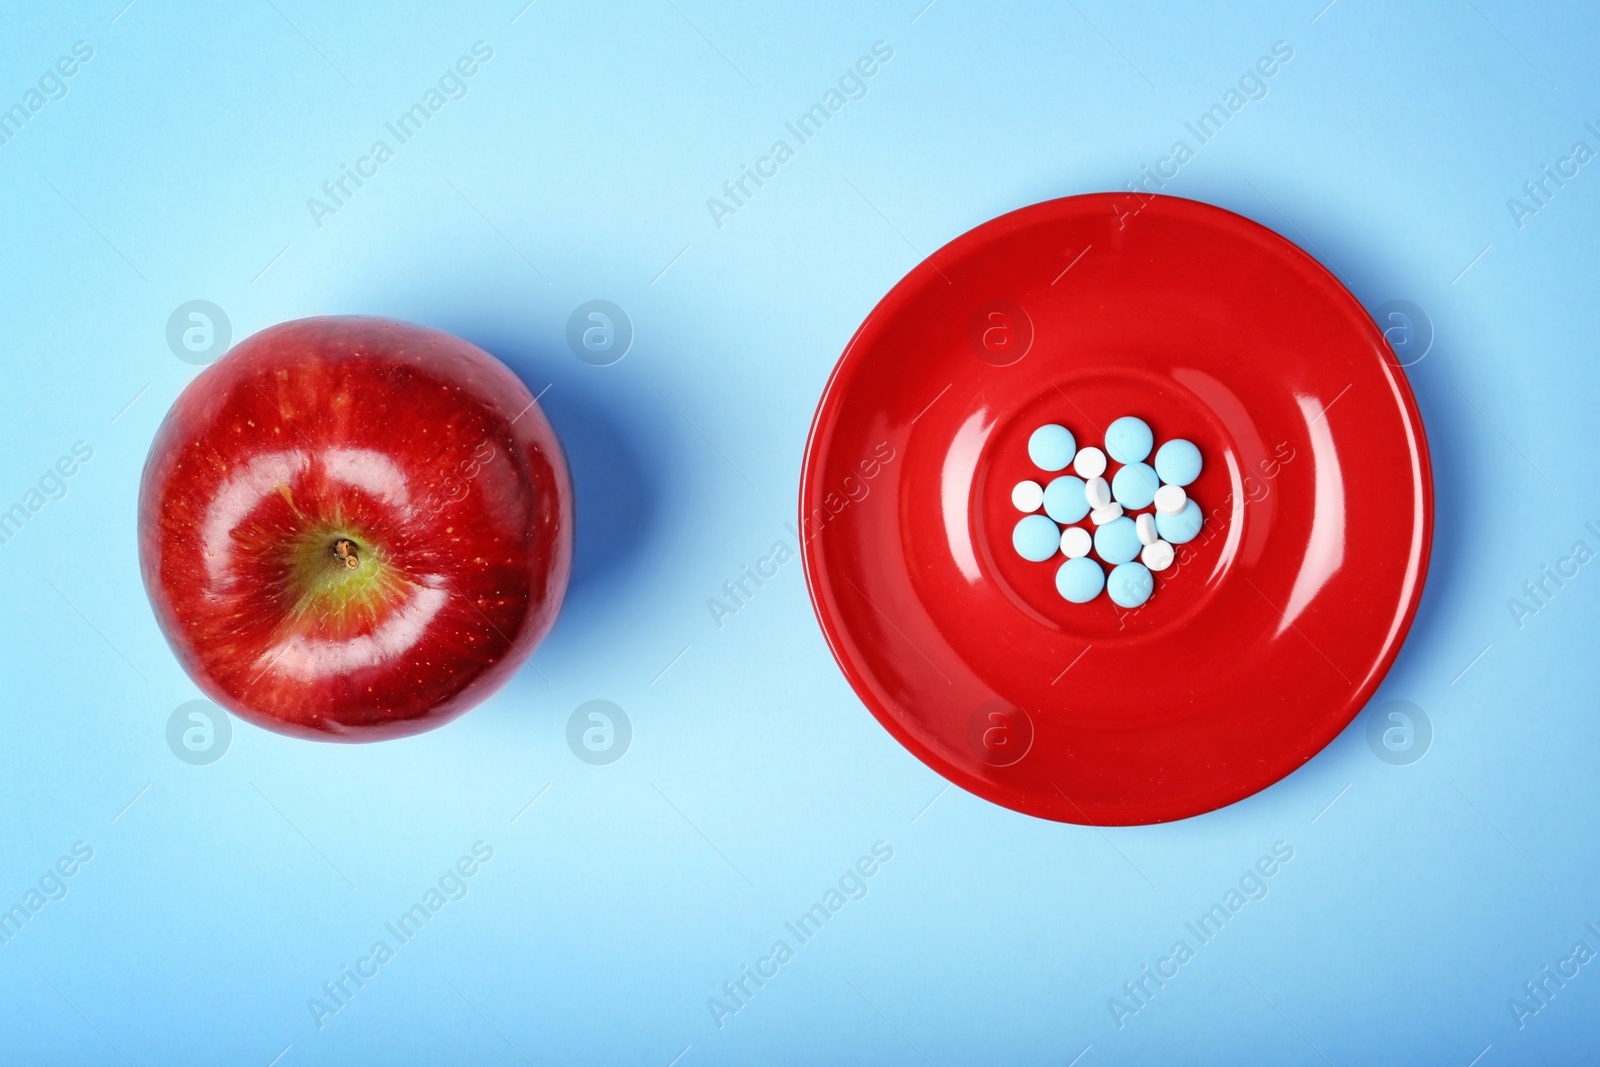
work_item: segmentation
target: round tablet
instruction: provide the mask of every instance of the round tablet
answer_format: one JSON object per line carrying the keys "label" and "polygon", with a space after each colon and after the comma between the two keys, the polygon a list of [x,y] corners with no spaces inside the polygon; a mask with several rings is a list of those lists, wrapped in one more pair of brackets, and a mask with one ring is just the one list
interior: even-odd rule
{"label": "round tablet", "polygon": [[1105,576],[1099,564],[1085,556],[1066,560],[1058,569],[1055,578],[1056,588],[1062,597],[1073,603],[1086,603],[1098,596],[1105,584]]}
{"label": "round tablet", "polygon": [[1141,462],[1148,456],[1153,444],[1153,434],[1147,423],[1137,417],[1125,416],[1115,420],[1108,428],[1106,434],[1106,450],[1113,459],[1124,464]]}
{"label": "round tablet", "polygon": [[1097,555],[1107,563],[1114,565],[1125,564],[1135,559],[1139,553],[1141,546],[1135,522],[1123,515],[1097,527],[1093,536],[1094,547]]}
{"label": "round tablet", "polygon": [[1154,462],[1155,469],[1163,482],[1174,486],[1187,486],[1197,478],[1202,468],[1202,461],[1199,449],[1189,441],[1182,439],[1174,439],[1163,444],[1157,451]]}
{"label": "round tablet", "polygon": [[1152,571],[1158,572],[1166,570],[1174,562],[1175,554],[1173,547],[1169,542],[1159,539],[1143,547],[1140,556],[1141,561]]}
{"label": "round tablet", "polygon": [[1154,468],[1142,462],[1133,462],[1125,465],[1118,470],[1111,483],[1114,499],[1126,509],[1136,510],[1150,506],[1160,486],[1160,480]]}
{"label": "round tablet", "polygon": [[1098,448],[1091,446],[1086,446],[1078,451],[1073,466],[1076,473],[1084,479],[1090,479],[1102,476],[1107,468],[1107,460],[1104,452]]}
{"label": "round tablet", "polygon": [[1112,494],[1109,484],[1104,478],[1098,476],[1088,480],[1085,484],[1086,499],[1093,509],[1100,509],[1109,506],[1112,502]]}
{"label": "round tablet", "polygon": [[1193,539],[1200,531],[1202,524],[1202,514],[1197,504],[1192,500],[1188,500],[1181,511],[1171,514],[1158,512],[1156,516],[1157,529],[1163,539],[1175,545],[1185,543]]}
{"label": "round tablet", "polygon": [[1059,549],[1060,537],[1058,526],[1043,514],[1030,514],[1019,521],[1013,529],[1013,545],[1018,554],[1030,561],[1041,562],[1050,558]]}
{"label": "round tablet", "polygon": [[1156,542],[1159,538],[1154,515],[1147,513],[1142,513],[1135,518],[1138,537],[1141,545],[1148,546]]}
{"label": "round tablet", "polygon": [[1148,600],[1154,588],[1154,579],[1149,569],[1140,562],[1128,562],[1114,568],[1106,582],[1109,594],[1114,603],[1126,609],[1138,608]]}
{"label": "round tablet", "polygon": [[1072,475],[1062,475],[1052,480],[1043,491],[1042,501],[1046,514],[1057,523],[1064,525],[1080,521],[1088,514],[1090,507],[1086,497],[1084,481]]}
{"label": "round tablet", "polygon": [[1087,529],[1076,526],[1069,526],[1061,532],[1061,549],[1063,554],[1070,559],[1077,558],[1087,555],[1092,545],[1092,537]]}
{"label": "round tablet", "polygon": [[1170,484],[1161,486],[1155,493],[1153,500],[1158,512],[1174,514],[1182,510],[1187,498],[1187,493],[1181,486]]}
{"label": "round tablet", "polygon": [[1014,507],[1023,512],[1034,512],[1041,506],[1045,495],[1044,489],[1036,482],[1031,480],[1025,480],[1016,484],[1012,489],[1011,498]]}
{"label": "round tablet", "polygon": [[1119,504],[1113,503],[1108,506],[1091,511],[1090,516],[1092,523],[1098,527],[1123,516],[1123,509]]}
{"label": "round tablet", "polygon": [[1030,458],[1037,467],[1047,471],[1057,471],[1066,468],[1075,455],[1076,445],[1073,435],[1066,428],[1056,424],[1047,424],[1037,428],[1029,437],[1028,450]]}

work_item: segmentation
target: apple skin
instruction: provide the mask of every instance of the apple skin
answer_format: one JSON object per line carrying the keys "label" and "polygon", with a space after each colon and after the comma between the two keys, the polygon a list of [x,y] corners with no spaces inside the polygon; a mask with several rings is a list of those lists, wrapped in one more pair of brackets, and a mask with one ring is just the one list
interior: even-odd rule
{"label": "apple skin", "polygon": [[186,672],[209,698],[250,722],[281,733],[327,741],[373,741],[409,735],[441,725],[488,697],[517,670],[553,625],[571,573],[573,494],[566,459],[555,434],[527,388],[501,362],[462,339],[423,327],[378,317],[333,316],[297,320],[268,328],[244,340],[193,380],[175,402],[155,436],[141,479],[138,510],[140,571],[159,626]]}

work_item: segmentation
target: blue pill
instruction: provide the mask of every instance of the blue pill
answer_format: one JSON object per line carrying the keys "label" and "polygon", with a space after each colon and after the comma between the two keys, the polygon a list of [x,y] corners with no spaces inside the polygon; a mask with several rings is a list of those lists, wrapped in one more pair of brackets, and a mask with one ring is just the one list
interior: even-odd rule
{"label": "blue pill", "polygon": [[1149,454],[1153,445],[1153,434],[1147,423],[1137,417],[1125,416],[1115,420],[1106,431],[1106,450],[1112,458],[1121,463],[1128,464],[1142,462]]}
{"label": "blue pill", "polygon": [[1197,478],[1202,468],[1202,459],[1198,448],[1188,440],[1174,439],[1163,444],[1156,454],[1154,462],[1155,469],[1163,483],[1180,486],[1187,486]]}
{"label": "blue pill", "polygon": [[1018,554],[1029,561],[1040,562],[1047,560],[1060,549],[1060,530],[1052,520],[1044,515],[1035,513],[1024,517],[1015,525],[1013,533],[1013,545]]}
{"label": "blue pill", "polygon": [[1048,424],[1039,427],[1031,434],[1028,444],[1028,452],[1031,460],[1039,468],[1048,471],[1062,470],[1070,464],[1076,454],[1076,445],[1073,433],[1058,424]]}
{"label": "blue pill", "polygon": [[1138,556],[1142,546],[1137,533],[1137,526],[1134,520],[1122,515],[1096,528],[1093,536],[1095,551],[1105,562],[1114,565],[1125,564]]}
{"label": "blue pill", "polygon": [[1099,564],[1087,557],[1079,557],[1065,561],[1056,572],[1055,583],[1060,596],[1073,603],[1087,603],[1099,595],[1105,584],[1105,576]]}
{"label": "blue pill", "polygon": [[1121,467],[1113,477],[1112,488],[1114,499],[1127,510],[1138,510],[1149,506],[1153,503],[1155,494],[1160,485],[1160,479],[1155,469],[1143,462],[1132,462]]}
{"label": "blue pill", "polygon": [[1063,475],[1052,480],[1044,490],[1043,505],[1046,514],[1057,523],[1068,525],[1080,521],[1089,513],[1090,507],[1087,497],[1085,483],[1082,479],[1072,475]]}
{"label": "blue pill", "polygon": [[1193,499],[1189,499],[1182,510],[1175,514],[1156,512],[1156,520],[1157,530],[1161,538],[1174,545],[1186,543],[1194,538],[1200,532],[1203,517],[1200,509]]}
{"label": "blue pill", "polygon": [[1126,609],[1137,608],[1146,602],[1153,592],[1154,580],[1150,571],[1142,563],[1128,562],[1114,568],[1106,582],[1109,595],[1115,604]]}

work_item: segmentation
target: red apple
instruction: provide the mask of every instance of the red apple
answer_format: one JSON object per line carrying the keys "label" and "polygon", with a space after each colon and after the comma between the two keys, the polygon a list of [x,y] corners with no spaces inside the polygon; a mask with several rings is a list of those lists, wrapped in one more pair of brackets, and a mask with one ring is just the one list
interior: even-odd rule
{"label": "red apple", "polygon": [[560,444],[527,388],[506,367],[476,346],[441,332],[387,319],[349,316],[304,319],[273,326],[241,342],[186,387],[157,431],[141,480],[138,521],[141,571],[158,623],[185,670],[208,697],[249,721],[276,731],[320,740],[367,741],[408,735],[440,725],[483,700],[510,677],[551,627],[563,597],[571,567],[573,512],[569,471]]}

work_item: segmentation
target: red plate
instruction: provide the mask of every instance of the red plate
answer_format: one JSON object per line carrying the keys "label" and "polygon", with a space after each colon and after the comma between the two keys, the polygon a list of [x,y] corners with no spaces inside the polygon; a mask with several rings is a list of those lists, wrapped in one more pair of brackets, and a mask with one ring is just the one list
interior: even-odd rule
{"label": "red plate", "polygon": [[[1239,215],[1181,198],[1094,194],[1041,203],[995,219],[954,240],[908,274],[867,317],[838,363],[814,418],[801,483],[802,554],[813,604],[834,656],[865,705],[908,750],[950,781],[993,802],[1041,818],[1100,825],[1152,823],[1191,816],[1240,800],[1287,775],[1324,747],[1364,706],[1396,656],[1421,596],[1433,532],[1431,472],[1418,408],[1381,332],[1350,293],[1299,247]],[[1125,413],[1146,419],[1159,442],[1182,436],[1200,446],[1205,470],[1189,488],[1207,520],[1141,609],[1125,613],[1103,595],[1085,606],[1064,601],[1053,586],[1059,562],[1029,563],[1012,551],[1010,488],[1021,479],[1049,480],[1028,461],[1026,439],[1039,424],[1061,422],[1083,443],[1102,445],[1105,426]]]}

